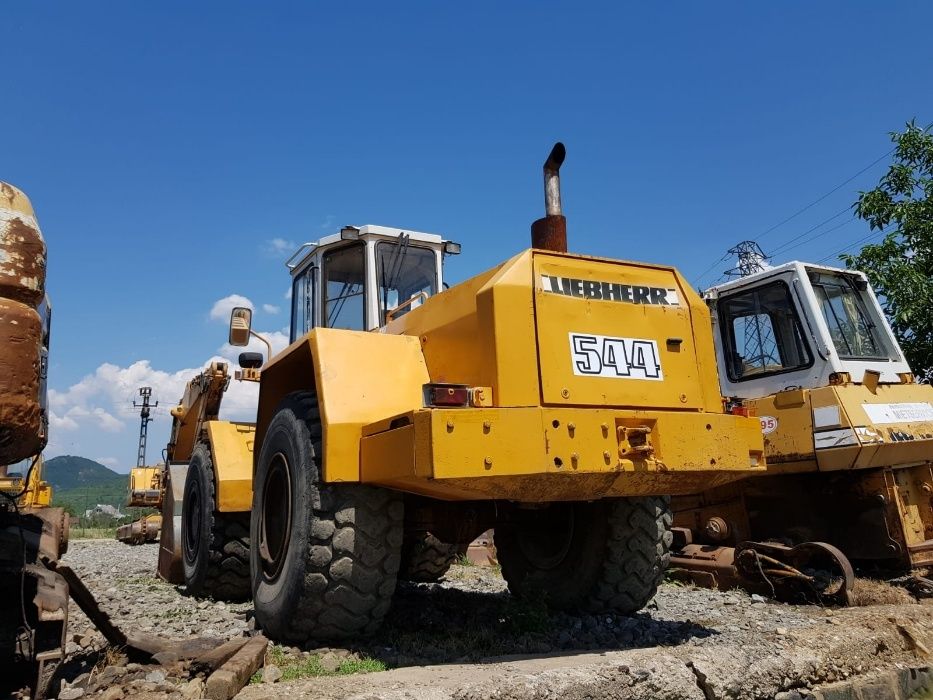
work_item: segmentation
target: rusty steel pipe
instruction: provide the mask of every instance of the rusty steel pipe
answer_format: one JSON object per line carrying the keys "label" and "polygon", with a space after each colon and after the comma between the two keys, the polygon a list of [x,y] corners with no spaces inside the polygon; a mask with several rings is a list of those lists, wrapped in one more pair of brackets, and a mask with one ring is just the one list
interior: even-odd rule
{"label": "rusty steel pipe", "polygon": [[543,167],[544,174],[546,215],[551,216],[562,216],[562,211],[560,193],[560,183],[559,170],[566,156],[566,148],[561,142],[557,142],[552,149]]}
{"label": "rusty steel pipe", "polygon": [[532,247],[540,249],[561,252],[567,252],[566,219],[562,213],[559,170],[566,156],[566,150],[563,144],[558,142],[553,147],[544,165],[544,180],[546,216],[533,222],[531,229],[532,239]]}

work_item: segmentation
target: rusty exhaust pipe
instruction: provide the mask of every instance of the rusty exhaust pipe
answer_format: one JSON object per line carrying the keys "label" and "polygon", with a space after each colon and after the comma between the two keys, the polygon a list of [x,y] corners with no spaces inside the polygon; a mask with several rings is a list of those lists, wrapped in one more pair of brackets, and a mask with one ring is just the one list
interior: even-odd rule
{"label": "rusty exhaust pipe", "polygon": [[566,219],[562,213],[559,170],[566,156],[566,150],[562,142],[557,142],[552,149],[544,165],[544,176],[546,216],[533,222],[531,227],[532,243],[533,248],[567,253]]}

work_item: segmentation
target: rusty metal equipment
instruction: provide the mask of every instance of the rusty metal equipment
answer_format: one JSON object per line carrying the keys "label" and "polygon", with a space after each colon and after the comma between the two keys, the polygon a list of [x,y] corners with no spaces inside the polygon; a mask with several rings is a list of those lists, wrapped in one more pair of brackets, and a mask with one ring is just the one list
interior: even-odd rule
{"label": "rusty metal equipment", "polygon": [[684,528],[673,528],[674,538],[670,570],[675,578],[687,580],[704,587],[726,589],[738,587],[790,603],[817,603],[825,605],[849,605],[853,599],[855,576],[851,564],[842,552],[832,545],[819,542],[806,542],[793,546],[770,542],[742,541],[734,547],[693,543],[691,530]]}
{"label": "rusty metal equipment", "polygon": [[[41,452],[48,440],[48,416],[46,400],[46,379],[50,310],[45,294],[46,247],[27,196],[17,189],[0,181],[0,466],[0,601],[0,666],[11,670],[3,680],[28,684],[36,695],[43,694],[62,659],[67,621],[68,583],[41,563],[46,559],[58,559],[67,545],[67,517],[62,509],[49,507],[50,490],[41,480]],[[10,467],[22,461],[26,474],[14,475]]]}
{"label": "rusty metal equipment", "polygon": [[130,523],[120,526],[117,530],[116,539],[126,544],[136,545],[158,541],[160,533],[162,518],[161,514],[150,514]]}

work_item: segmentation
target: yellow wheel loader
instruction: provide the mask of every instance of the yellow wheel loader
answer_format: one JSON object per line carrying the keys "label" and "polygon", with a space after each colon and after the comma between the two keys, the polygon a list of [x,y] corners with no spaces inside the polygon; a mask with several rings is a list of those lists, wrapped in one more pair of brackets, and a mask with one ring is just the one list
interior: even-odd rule
{"label": "yellow wheel loader", "polygon": [[[206,415],[179,426],[167,464],[177,528],[163,527],[162,575],[207,595],[216,595],[223,554],[240,551],[239,524],[249,522],[250,587],[258,623],[272,638],[295,641],[352,637],[374,631],[388,611],[399,575],[421,570],[426,557],[440,570],[451,552],[432,543],[461,546],[495,526],[498,559],[513,595],[541,594],[554,607],[631,613],[650,601],[668,563],[671,536],[669,494],[693,493],[706,486],[721,485],[765,469],[758,419],[726,413],[719,390],[709,314],[702,300],[672,267],[568,254],[558,182],[565,149],[558,143],[544,166],[547,216],[532,225],[532,246],[492,269],[445,290],[442,275],[443,255],[459,252],[459,246],[437,235],[377,226],[350,227],[302,248],[287,262],[292,276],[291,345],[267,361],[254,352],[241,355],[241,378],[260,383],[255,424],[224,423]],[[250,309],[238,308],[231,315],[230,343],[243,346],[252,334]],[[192,401],[182,401],[178,414],[189,415]]]}
{"label": "yellow wheel loader", "polygon": [[[758,416],[764,438],[767,472],[739,483],[709,488],[673,500],[676,545],[673,566],[690,571],[699,584],[727,586],[741,584],[766,594],[800,596],[817,591],[845,604],[853,582],[853,566],[868,573],[898,575],[933,564],[933,386],[916,382],[864,273],[793,261],[713,288],[704,294],[711,309],[721,387],[734,412]],[[819,579],[831,571],[836,585],[825,589]]]}
{"label": "yellow wheel loader", "polygon": [[[128,497],[126,505],[130,507],[152,508],[161,509],[162,501],[161,483],[164,471],[164,465],[133,467],[130,472]],[[137,520],[123,525],[118,528],[116,534],[116,539],[126,544],[135,545],[158,541],[162,518],[161,514],[148,514],[142,516]]]}

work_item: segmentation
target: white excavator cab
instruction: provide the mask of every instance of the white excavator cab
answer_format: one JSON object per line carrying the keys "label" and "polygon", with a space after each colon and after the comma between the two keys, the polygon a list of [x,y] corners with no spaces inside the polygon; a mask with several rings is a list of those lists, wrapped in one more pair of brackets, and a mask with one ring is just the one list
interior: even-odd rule
{"label": "white excavator cab", "polygon": [[841,383],[865,383],[899,384],[910,380],[910,369],[864,273],[796,261],[771,268],[707,290],[703,295],[711,308],[721,388],[725,397],[758,398],[792,388],[810,389]]}
{"label": "white excavator cab", "polygon": [[460,245],[444,239],[439,235],[372,225],[358,227],[349,226],[318,241],[304,244],[286,263],[292,275],[292,306],[290,343],[317,326],[357,330],[373,330],[406,313],[443,288],[443,255],[460,253]]}

